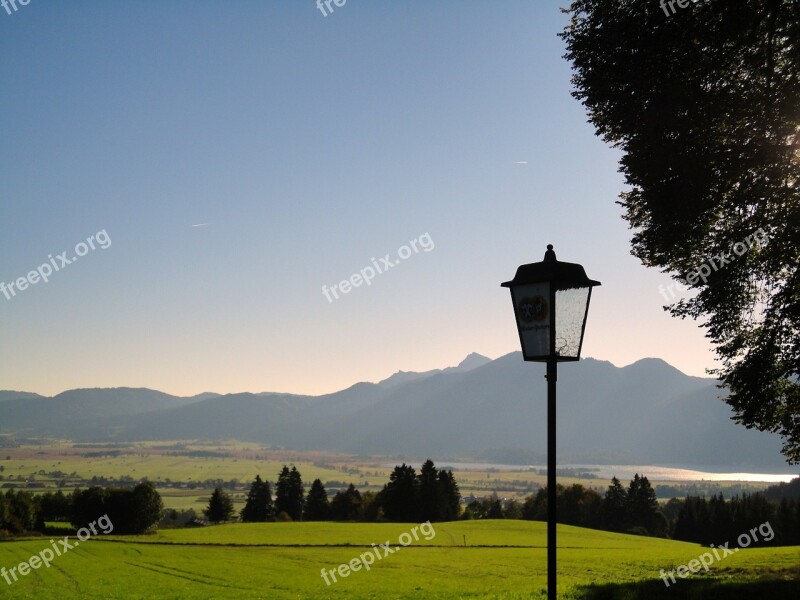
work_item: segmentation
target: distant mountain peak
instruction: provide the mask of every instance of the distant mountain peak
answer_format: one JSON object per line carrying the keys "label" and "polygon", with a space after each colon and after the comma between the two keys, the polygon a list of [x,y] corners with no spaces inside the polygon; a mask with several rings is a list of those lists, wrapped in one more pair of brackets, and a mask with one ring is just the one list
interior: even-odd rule
{"label": "distant mountain peak", "polygon": [[430,371],[424,372],[403,371],[401,369],[388,378],[379,382],[378,385],[385,387],[390,387],[396,385],[405,383],[427,377],[437,373],[442,372],[438,369]]}
{"label": "distant mountain peak", "polygon": [[384,387],[388,387],[426,378],[441,373],[463,373],[492,362],[492,360],[478,353],[472,352],[465,357],[457,366],[440,369],[435,369],[423,372],[406,371],[400,370],[388,378],[377,383]]}
{"label": "distant mountain peak", "polygon": [[707,377],[697,377],[688,375],[664,360],[660,358],[652,357],[646,357],[638,360],[626,366],[620,368],[632,372],[656,372],[658,371],[675,375],[697,379],[710,379]]}
{"label": "distant mountain peak", "polygon": [[476,352],[472,352],[465,357],[455,368],[457,370],[463,372],[479,367],[491,362],[491,359]]}

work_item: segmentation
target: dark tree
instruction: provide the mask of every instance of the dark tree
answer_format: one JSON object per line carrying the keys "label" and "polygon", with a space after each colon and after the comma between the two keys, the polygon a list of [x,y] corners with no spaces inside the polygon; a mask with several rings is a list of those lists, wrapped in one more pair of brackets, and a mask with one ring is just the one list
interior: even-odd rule
{"label": "dark tree", "polygon": [[721,544],[727,541],[734,545],[741,534],[757,532],[759,538],[752,543],[756,545],[797,545],[800,541],[800,532],[796,525],[796,517],[800,504],[793,505],[791,500],[784,499],[779,503],[771,503],[763,493],[749,495],[735,496],[726,502],[721,495],[710,498],[688,496],[684,501],[671,536],[676,539],[704,544]]}
{"label": "dark tree", "polygon": [[203,512],[208,520],[213,523],[219,523],[229,521],[233,519],[235,513],[232,500],[228,494],[220,487],[216,487],[209,501],[209,505]]}
{"label": "dark tree", "polygon": [[284,513],[291,519],[297,521],[302,520],[304,490],[300,474],[294,466],[290,469],[285,464],[281,472],[280,472],[276,488],[276,513]]}
{"label": "dark tree", "polygon": [[612,531],[623,531],[627,529],[629,520],[627,512],[627,493],[625,489],[617,478],[613,477],[610,485],[607,490],[602,503],[602,513],[603,527]]}
{"label": "dark tree", "polygon": [[546,486],[538,490],[536,494],[527,498],[523,504],[523,519],[530,520],[537,520],[542,521],[547,520],[547,493]]}
{"label": "dark tree", "polygon": [[37,507],[33,495],[29,492],[21,490],[15,491],[10,489],[5,493],[6,514],[6,518],[5,522],[6,528],[15,533],[22,533],[34,530],[37,524]]}
{"label": "dark tree", "polygon": [[245,506],[241,512],[241,520],[244,522],[264,522],[270,520],[274,517],[274,509],[269,482],[262,481],[258,474],[255,479],[251,484],[248,494]]}
{"label": "dark tree", "polygon": [[115,533],[120,534],[127,534],[136,533],[134,522],[136,518],[136,509],[134,505],[132,490],[119,488],[103,489],[102,504],[102,511],[94,513],[89,519],[90,511],[97,507],[90,503],[83,511],[83,521],[82,526],[86,526],[105,513],[114,525]]}
{"label": "dark tree", "polygon": [[422,465],[419,475],[419,486],[420,506],[419,521],[437,521],[441,520],[442,509],[445,502],[442,487],[438,478],[439,473],[432,460],[428,459]]}
{"label": "dark tree", "polygon": [[[579,484],[573,484],[566,488],[560,484],[556,484],[557,514],[558,522],[577,526],[597,528],[602,525],[603,501],[598,493]],[[547,521],[547,487],[543,487],[535,494],[526,499],[522,506],[522,519]]]}
{"label": "dark tree", "polygon": [[558,521],[564,523],[578,526],[595,528],[600,526],[601,518],[600,519],[602,500],[598,493],[579,484],[572,484],[561,491],[558,497],[557,511]]}
{"label": "dark tree", "polygon": [[687,497],[682,509],[677,519],[673,533],[673,538],[684,541],[699,542],[706,539],[704,531],[704,522],[700,513],[708,512],[700,508],[705,504],[705,498],[699,498]]}
{"label": "dark tree", "polygon": [[[116,527],[122,527],[120,523],[114,522],[115,517],[119,519],[112,508],[110,515],[109,512],[108,500],[109,491],[105,489],[95,486],[83,491],[75,489],[71,496],[71,502],[72,510],[70,518],[71,524],[77,528],[81,528],[94,521],[105,514],[109,514],[109,516]],[[129,509],[126,507],[121,512],[122,515]]]}
{"label": "dark tree", "polygon": [[385,516],[388,520],[402,522],[418,522],[420,499],[419,480],[413,467],[404,463],[400,466],[396,466],[390,476],[390,480],[380,493],[380,502]]}
{"label": "dark tree", "polygon": [[666,521],[659,518],[659,508],[656,495],[647,477],[641,476],[637,473],[631,481],[627,493],[627,512],[633,527],[640,527],[646,529],[649,534],[656,535],[666,535],[665,527]]}
{"label": "dark tree", "polygon": [[786,498],[800,500],[800,477],[792,479],[789,483],[782,482],[767,488],[764,493],[767,498],[773,500],[779,500],[785,497]]}
{"label": "dark tree", "polygon": [[460,505],[461,497],[458,485],[453,475],[452,471],[439,471],[438,476],[438,482],[441,492],[441,497],[439,509],[438,520],[443,521],[449,521],[458,519],[460,515]]}
{"label": "dark tree", "polygon": [[665,13],[672,4],[650,0],[576,0],[570,6],[571,23],[562,34],[574,69],[574,96],[584,104],[599,136],[622,152],[621,170],[629,187],[620,202],[633,233],[632,252],[644,265],[657,268],[690,286],[695,293],[666,307],[674,316],[701,320],[722,364],[715,370],[737,423],[780,434],[786,440],[782,451],[790,462],[800,462],[800,116],[800,3],[796,0],[705,0]]}
{"label": "dark tree", "polygon": [[522,519],[522,505],[518,501],[514,499],[509,499],[506,503],[503,509],[504,518],[509,519]]}
{"label": "dark tree", "polygon": [[499,498],[495,495],[490,501],[488,506],[488,510],[486,510],[486,519],[501,519],[506,518]]}
{"label": "dark tree", "polygon": [[71,503],[69,498],[64,494],[62,490],[58,490],[55,492],[49,492],[37,497],[39,509],[39,513],[38,518],[40,522],[51,521],[68,521],[71,513]]}
{"label": "dark tree", "polygon": [[793,545],[800,544],[800,523],[797,518],[800,516],[800,503],[795,504],[787,498],[783,497],[780,501],[776,513],[776,523],[775,530],[777,534],[777,542],[783,545]]}
{"label": "dark tree", "polygon": [[366,491],[361,496],[361,503],[358,516],[358,520],[369,522],[383,520],[384,516],[381,508],[377,500],[377,496],[376,492]]}
{"label": "dark tree", "polygon": [[130,516],[131,525],[130,528],[132,533],[143,533],[150,530],[157,525],[163,515],[164,508],[162,500],[152,483],[148,482],[144,482],[135,486],[132,493],[132,500],[133,510]]}
{"label": "dark tree", "polygon": [[305,501],[304,512],[304,521],[320,521],[327,520],[330,516],[331,508],[326,490],[320,479],[315,479],[312,484]]}
{"label": "dark tree", "polygon": [[489,518],[489,513],[496,496],[487,496],[481,499],[475,499],[468,503],[462,516],[462,518],[468,520]]}
{"label": "dark tree", "polygon": [[729,504],[725,501],[722,492],[716,496],[712,496],[709,502],[709,519],[708,530],[710,539],[724,540],[732,528],[733,522],[733,517],[730,512]]}
{"label": "dark tree", "polygon": [[8,502],[5,495],[0,493],[0,530],[7,528],[8,519],[9,515],[8,510]]}
{"label": "dark tree", "polygon": [[150,482],[143,482],[132,488],[104,488],[93,487],[83,491],[76,490],[71,497],[71,523],[77,528],[86,527],[105,515],[110,520],[115,534],[139,534],[147,532],[157,525],[163,513],[163,504],[160,496]]}
{"label": "dark tree", "polygon": [[362,497],[360,493],[351,482],[348,488],[344,491],[337,492],[331,502],[330,509],[331,519],[342,521],[354,520],[359,517],[362,504]]}

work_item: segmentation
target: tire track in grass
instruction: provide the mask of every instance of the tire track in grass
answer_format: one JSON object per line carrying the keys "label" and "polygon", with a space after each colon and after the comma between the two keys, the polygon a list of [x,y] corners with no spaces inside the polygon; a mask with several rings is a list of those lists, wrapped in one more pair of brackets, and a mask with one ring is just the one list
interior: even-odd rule
{"label": "tire track in grass", "polygon": [[53,568],[71,583],[77,591],[79,588],[79,584],[78,579],[73,576],[64,568],[59,564],[54,561],[49,565]]}
{"label": "tire track in grass", "polygon": [[[363,548],[370,549],[372,545],[347,543],[323,544],[305,544],[293,543],[289,544],[273,543],[253,543],[209,542],[205,541],[191,542],[159,541],[131,541],[119,539],[103,539],[102,543],[115,543],[131,545],[141,545],[187,547],[232,548],[290,548],[325,549],[348,548],[358,549]],[[531,548],[536,549],[547,548],[546,544],[533,545],[527,544],[487,544],[470,544],[468,548],[497,548],[518,549]],[[425,544],[415,546],[421,549],[463,548],[463,546],[456,544],[447,545],[443,544]],[[559,548],[570,549],[595,549],[599,547],[591,546],[563,546],[559,544]],[[627,550],[626,547],[607,547],[611,549]],[[397,545],[393,540],[391,545]]]}
{"label": "tire track in grass", "polygon": [[[158,574],[187,580],[193,583],[214,586],[228,590],[235,589],[246,592],[251,592],[253,588],[248,588],[227,584],[218,583],[213,581],[206,581],[202,579],[196,578],[181,574],[177,569],[167,567],[163,565],[141,564],[125,561],[129,566],[153,572]],[[193,573],[197,577],[201,577],[201,574]]]}
{"label": "tire track in grass", "polygon": [[449,531],[449,528],[440,527],[439,531],[436,533],[444,533],[448,535],[450,539],[452,547],[453,546],[457,546],[459,545],[455,538],[454,534]]}

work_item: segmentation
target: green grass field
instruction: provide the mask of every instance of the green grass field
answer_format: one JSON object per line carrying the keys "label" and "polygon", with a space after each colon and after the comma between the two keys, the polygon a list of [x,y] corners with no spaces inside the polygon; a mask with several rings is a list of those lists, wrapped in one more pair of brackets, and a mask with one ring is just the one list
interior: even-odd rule
{"label": "green grass field", "polygon": [[[546,576],[545,523],[516,521],[464,521],[434,525],[436,534],[430,541],[422,539],[374,563],[370,571],[359,570],[327,587],[320,574],[321,568],[332,569],[389,540],[394,548],[400,535],[411,530],[412,524],[275,523],[227,525],[195,529],[165,530],[154,535],[125,538],[111,536],[90,540],[54,560],[49,570],[42,567],[9,586],[0,578],[0,597],[40,599],[100,598],[119,599],[150,598],[198,599],[203,598],[372,598],[501,599],[543,598]],[[709,574],[694,574],[667,589],[659,578],[659,569],[672,569],[697,557],[706,550],[694,544],[559,526],[559,588],[561,598],[800,598],[800,547],[743,550],[713,565]],[[11,567],[49,546],[49,538],[0,543],[0,566]]]}

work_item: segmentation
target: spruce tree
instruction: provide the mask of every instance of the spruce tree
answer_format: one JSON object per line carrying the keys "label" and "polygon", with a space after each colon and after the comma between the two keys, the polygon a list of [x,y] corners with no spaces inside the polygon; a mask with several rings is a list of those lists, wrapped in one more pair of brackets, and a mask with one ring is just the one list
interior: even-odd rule
{"label": "spruce tree", "polygon": [[233,503],[229,495],[221,487],[216,487],[209,501],[208,507],[203,512],[207,519],[213,523],[219,523],[233,520],[235,511],[233,507]]}
{"label": "spruce tree", "polygon": [[428,458],[422,466],[418,476],[419,480],[420,511],[419,518],[420,521],[439,521],[443,512],[444,498],[442,488],[438,477],[439,473],[432,460]]}
{"label": "spruce tree", "polygon": [[304,521],[318,521],[327,520],[330,516],[330,505],[325,488],[320,479],[315,479],[312,484],[305,501],[304,512]]}
{"label": "spruce tree", "polygon": [[396,466],[390,476],[390,480],[379,494],[379,500],[385,516],[388,520],[400,522],[417,522],[420,511],[420,501],[419,482],[414,468],[404,463],[400,466]]}
{"label": "spruce tree", "polygon": [[271,493],[271,489],[269,483],[261,480],[258,474],[250,487],[244,509],[241,512],[241,518],[243,522],[264,522],[270,520],[274,517],[274,508]]}
{"label": "spruce tree", "polygon": [[290,469],[285,465],[279,475],[276,492],[276,511],[279,513],[284,513],[293,520],[297,521],[302,519],[303,507],[303,499],[304,491],[300,474],[294,466]]}
{"label": "spruce tree", "polygon": [[452,471],[439,471],[438,476],[438,480],[441,491],[441,497],[442,504],[440,507],[439,520],[444,521],[449,521],[458,519],[460,515],[460,511],[461,497],[458,485],[453,475]]}
{"label": "spruce tree", "polygon": [[338,492],[331,503],[331,514],[333,519],[344,521],[356,519],[359,515],[362,504],[362,498],[360,493],[351,482],[347,490]]}
{"label": "spruce tree", "polygon": [[603,525],[606,529],[613,531],[623,531],[627,528],[629,520],[627,512],[627,493],[617,477],[613,477],[610,485],[607,490],[602,503]]}
{"label": "spruce tree", "polygon": [[654,491],[647,477],[643,476],[640,477],[637,473],[631,482],[628,490],[627,499],[628,512],[634,527],[643,527],[650,533],[654,533],[653,529],[658,523],[657,512],[658,514],[658,502]]}

